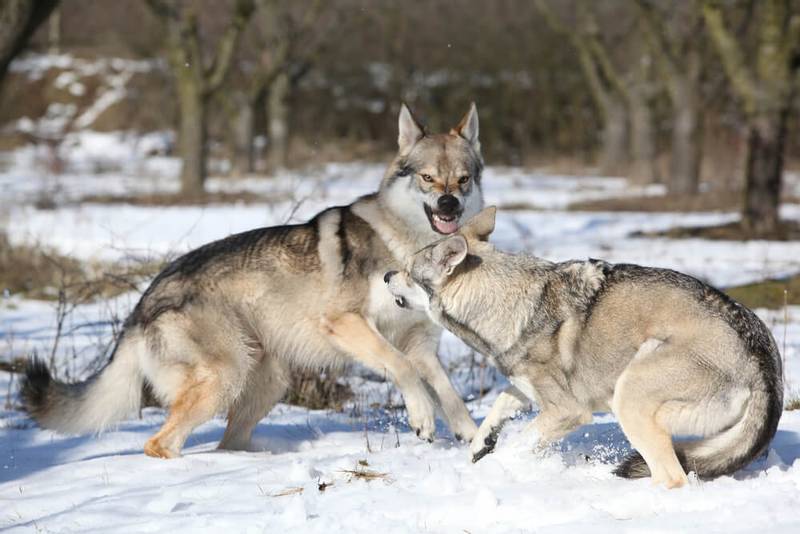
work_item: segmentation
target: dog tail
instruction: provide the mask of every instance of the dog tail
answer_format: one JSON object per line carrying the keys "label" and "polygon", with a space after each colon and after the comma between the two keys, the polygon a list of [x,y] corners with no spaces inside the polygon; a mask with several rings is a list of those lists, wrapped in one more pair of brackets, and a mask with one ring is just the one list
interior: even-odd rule
{"label": "dog tail", "polygon": [[99,372],[84,382],[76,383],[65,383],[54,380],[46,364],[37,358],[29,360],[21,386],[21,395],[26,410],[41,427],[68,434],[99,432],[129,415],[140,407],[143,379],[139,364],[139,351],[143,342],[138,336],[130,339],[123,334],[108,364]]}
{"label": "dog tail", "polygon": [[[685,472],[695,472],[700,479],[706,480],[733,473],[747,465],[765,451],[776,432],[783,407],[783,389],[780,356],[774,343],[768,360],[760,359],[761,377],[758,384],[752,389],[750,398],[740,419],[734,424],[717,435],[696,441],[674,443],[675,452]],[[613,474],[625,478],[638,478],[650,476],[650,470],[640,454],[634,450],[615,470]]]}

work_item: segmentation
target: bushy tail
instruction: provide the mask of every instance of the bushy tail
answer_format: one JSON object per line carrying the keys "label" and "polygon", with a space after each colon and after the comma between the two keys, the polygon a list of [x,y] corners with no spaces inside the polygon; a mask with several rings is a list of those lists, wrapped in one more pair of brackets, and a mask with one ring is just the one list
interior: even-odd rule
{"label": "bushy tail", "polygon": [[71,384],[59,382],[53,379],[48,368],[40,359],[29,360],[21,386],[21,395],[26,409],[41,427],[69,434],[98,432],[129,415],[140,407],[143,379],[139,366],[138,341],[127,341],[124,337],[120,341],[109,364],[101,371],[84,382]]}
{"label": "bushy tail", "polygon": [[[742,418],[729,428],[715,436],[697,441],[675,443],[676,454],[685,472],[694,472],[702,479],[710,479],[731,474],[746,466],[764,451],[776,433],[779,419],[783,408],[783,389],[779,378],[777,387],[760,389],[753,392]],[[641,455],[634,451],[615,469],[614,474],[624,478],[638,478],[650,476],[650,470]]]}

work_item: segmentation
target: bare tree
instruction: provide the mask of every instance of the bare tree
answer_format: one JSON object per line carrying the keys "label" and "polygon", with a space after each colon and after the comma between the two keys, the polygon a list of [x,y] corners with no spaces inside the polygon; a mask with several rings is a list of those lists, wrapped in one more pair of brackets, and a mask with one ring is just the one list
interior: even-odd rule
{"label": "bare tree", "polygon": [[672,5],[670,13],[665,13],[647,0],[635,0],[641,17],[642,30],[667,90],[671,102],[672,116],[670,175],[667,185],[671,194],[694,194],[698,191],[703,150],[703,107],[702,84],[704,67],[702,25],[702,18],[696,9],[687,10],[682,5]]}
{"label": "bare tree", "polygon": [[0,85],[4,78],[10,63],[24,48],[32,34],[48,17],[58,4],[60,0],[3,0],[0,4]]}
{"label": "bare tree", "polygon": [[207,176],[207,132],[208,104],[213,95],[220,89],[230,69],[239,39],[254,10],[253,0],[235,0],[229,22],[223,33],[209,62],[204,60],[203,49],[195,3],[176,0],[146,0],[153,12],[166,23],[169,61],[175,80],[180,111],[179,138],[179,149],[182,160],[181,179],[181,192],[188,195],[198,195],[204,193],[204,183]]}
{"label": "bare tree", "polygon": [[[649,58],[641,53],[632,60],[626,60],[627,69],[620,69],[614,62],[609,47],[603,40],[598,22],[589,3],[582,0],[576,1],[577,15],[576,25],[568,26],[563,23],[545,0],[537,0],[537,6],[549,26],[558,33],[566,36],[577,52],[579,61],[590,88],[593,99],[603,118],[603,127],[600,165],[602,174],[617,174],[625,171],[647,182],[658,182],[659,178],[656,163],[656,140],[653,115],[650,103],[655,88],[650,80]],[[632,160],[628,157],[629,147]]]}
{"label": "bare tree", "polygon": [[783,168],[783,156],[787,133],[787,122],[798,83],[797,74],[800,63],[800,9],[796,3],[789,0],[764,0],[758,3],[757,44],[753,59],[748,57],[747,52],[726,23],[722,2],[718,0],[703,0],[702,13],[712,41],[722,62],[734,93],[742,104],[748,131],[748,147],[742,215],[742,227],[746,232],[766,236],[774,234],[779,228],[779,208]]}

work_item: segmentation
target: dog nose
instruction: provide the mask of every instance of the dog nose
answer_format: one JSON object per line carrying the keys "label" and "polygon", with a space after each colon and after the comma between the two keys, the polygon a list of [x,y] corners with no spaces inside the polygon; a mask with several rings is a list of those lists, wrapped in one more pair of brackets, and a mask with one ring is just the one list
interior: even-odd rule
{"label": "dog nose", "polygon": [[439,210],[445,213],[449,214],[454,212],[458,209],[459,205],[458,199],[454,196],[450,194],[446,194],[438,198],[438,202],[437,200]]}
{"label": "dog nose", "polygon": [[384,281],[387,285],[390,281],[391,277],[398,273],[396,272],[398,271],[390,271],[386,272],[383,278]]}

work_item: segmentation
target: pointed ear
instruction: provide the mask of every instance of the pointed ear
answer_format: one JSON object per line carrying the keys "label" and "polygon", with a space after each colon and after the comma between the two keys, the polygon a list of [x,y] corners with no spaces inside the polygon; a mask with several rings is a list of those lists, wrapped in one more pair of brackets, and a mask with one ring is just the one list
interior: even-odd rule
{"label": "pointed ear", "polygon": [[456,127],[451,130],[452,134],[460,136],[469,142],[477,152],[480,152],[479,131],[479,124],[476,104],[472,102],[469,110],[464,116]]}
{"label": "pointed ear", "polygon": [[467,238],[480,241],[487,241],[490,234],[494,231],[497,208],[493,205],[484,209],[464,224],[459,232]]}
{"label": "pointed ear", "polygon": [[400,154],[407,154],[418,140],[422,138],[424,134],[423,129],[415,119],[404,102],[401,106],[399,117],[399,127],[398,144]]}
{"label": "pointed ear", "polygon": [[455,235],[440,242],[434,247],[432,258],[435,263],[443,275],[450,275],[456,267],[466,258],[468,251],[468,245],[466,239],[460,235]]}

